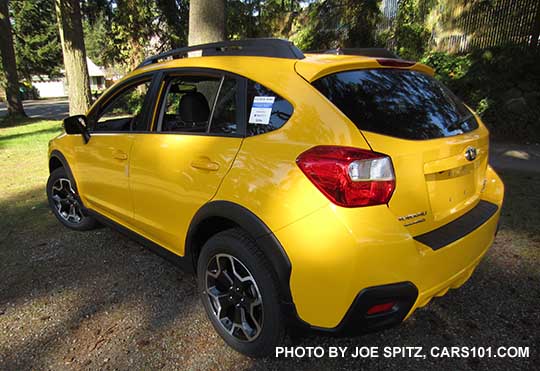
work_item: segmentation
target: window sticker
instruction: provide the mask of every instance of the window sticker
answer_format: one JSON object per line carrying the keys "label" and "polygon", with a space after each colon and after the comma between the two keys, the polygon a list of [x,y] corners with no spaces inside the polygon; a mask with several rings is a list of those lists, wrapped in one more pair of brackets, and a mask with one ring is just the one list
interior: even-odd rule
{"label": "window sticker", "polygon": [[254,98],[250,114],[249,121],[250,124],[269,125],[273,106],[276,97],[264,96],[256,96]]}

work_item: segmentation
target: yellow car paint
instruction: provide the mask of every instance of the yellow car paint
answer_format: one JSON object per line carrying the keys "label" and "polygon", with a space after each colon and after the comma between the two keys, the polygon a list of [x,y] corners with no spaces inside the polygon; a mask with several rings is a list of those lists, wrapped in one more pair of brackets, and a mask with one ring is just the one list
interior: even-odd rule
{"label": "yellow car paint", "polygon": [[[479,120],[479,129],[463,135],[426,141],[403,140],[360,130],[308,82],[338,71],[367,68],[384,68],[374,58],[308,55],[302,60],[256,57],[194,57],[161,62],[137,69],[122,81],[149,72],[194,67],[228,71],[256,81],[275,91],[294,105],[294,114],[281,129],[265,134],[243,138],[180,134],[137,133],[129,134],[93,134],[89,144],[84,144],[80,136],[62,135],[52,141],[48,152],[61,151],[70,165],[82,200],[86,206],[179,255],[184,255],[184,243],[191,219],[198,209],[210,200],[227,200],[243,206],[259,217],[277,237],[291,262],[290,290],[299,317],[314,327],[333,328],[340,323],[355,297],[363,288],[403,281],[413,282],[419,289],[419,297],[409,314],[449,288],[457,287],[465,281],[493,241],[504,193],[503,183],[488,165],[488,131]],[[391,157],[397,178],[395,192],[389,204],[360,208],[345,208],[334,205],[309,181],[295,163],[298,155],[315,145],[348,146],[383,152]],[[441,250],[434,251],[412,238],[417,235],[435,229],[464,214],[476,205],[482,198],[499,206],[499,211],[478,229]],[[471,144],[479,149],[479,156],[473,163],[464,161],[462,154]],[[417,212],[425,221],[409,225],[410,220],[399,218]],[[421,63],[406,68],[433,75],[433,70]],[[157,110],[154,106],[152,120],[155,128]],[[121,192],[127,186],[131,193]]]}

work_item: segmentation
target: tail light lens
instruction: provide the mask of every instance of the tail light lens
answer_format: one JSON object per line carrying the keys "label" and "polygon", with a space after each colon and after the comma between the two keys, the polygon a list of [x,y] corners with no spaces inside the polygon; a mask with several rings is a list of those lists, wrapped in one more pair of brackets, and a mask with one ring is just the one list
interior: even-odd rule
{"label": "tail light lens", "polygon": [[395,188],[395,178],[391,159],[386,155],[356,148],[336,146],[318,146],[310,149],[300,155],[297,159],[297,164],[312,183],[328,198],[335,204],[344,207],[357,207],[384,204],[388,203]]}

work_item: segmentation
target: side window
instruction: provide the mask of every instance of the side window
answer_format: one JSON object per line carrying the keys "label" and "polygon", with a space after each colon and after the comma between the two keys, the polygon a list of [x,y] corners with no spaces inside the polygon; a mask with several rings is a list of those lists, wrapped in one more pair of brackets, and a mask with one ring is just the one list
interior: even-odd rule
{"label": "side window", "polygon": [[181,76],[179,77],[173,77],[168,80],[164,95],[162,100],[158,125],[158,131],[165,132],[186,132],[188,133],[207,132],[212,108],[221,83],[221,78],[212,76]]}
{"label": "side window", "polygon": [[256,82],[249,80],[247,87],[247,115],[248,119],[247,130],[247,136],[252,136],[266,133],[280,128],[286,123],[293,113],[293,107],[289,102],[271,90]]}
{"label": "side window", "polygon": [[223,134],[234,134],[238,132],[237,113],[237,95],[238,93],[237,80],[233,78],[225,77],[221,86],[219,94],[214,106],[211,125],[210,128],[210,133]]}
{"label": "side window", "polygon": [[115,131],[138,131],[146,129],[146,124],[143,120],[142,110],[144,105],[144,101],[150,86],[150,80],[143,80],[129,87],[112,98],[98,114],[94,122],[93,131],[100,132]]}

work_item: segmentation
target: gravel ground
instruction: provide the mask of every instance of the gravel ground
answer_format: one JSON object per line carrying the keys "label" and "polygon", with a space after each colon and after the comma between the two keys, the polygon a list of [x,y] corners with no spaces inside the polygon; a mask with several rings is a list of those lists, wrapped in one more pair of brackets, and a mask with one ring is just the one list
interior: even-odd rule
{"label": "gravel ground", "polygon": [[15,224],[0,233],[0,370],[55,369],[97,369],[268,370],[315,370],[372,368],[477,370],[538,369],[540,336],[540,235],[538,226],[540,198],[536,193],[540,187],[537,175],[503,174],[509,191],[503,215],[503,224],[495,244],[470,280],[461,288],[433,301],[400,326],[383,332],[348,339],[317,336],[289,339],[287,345],[320,346],[379,346],[422,346],[426,353],[431,346],[525,346],[530,348],[529,358],[480,359],[476,358],[379,358],[357,359],[352,358],[290,359],[272,357],[256,360],[245,357],[228,348],[212,329],[197,295],[194,279],[166,261],[119,234],[106,228],[84,233],[70,231],[62,227],[47,210],[42,198],[25,205],[33,210],[29,220]]}

